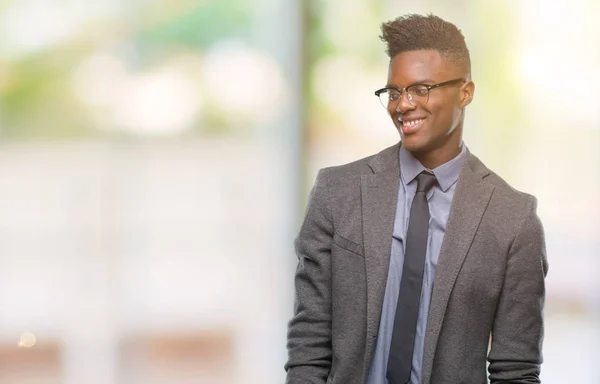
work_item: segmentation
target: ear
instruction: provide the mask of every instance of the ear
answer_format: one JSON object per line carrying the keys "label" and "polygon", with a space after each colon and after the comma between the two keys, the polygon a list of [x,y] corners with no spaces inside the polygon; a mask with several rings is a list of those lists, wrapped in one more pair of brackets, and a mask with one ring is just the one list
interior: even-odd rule
{"label": "ear", "polygon": [[460,107],[463,108],[470,104],[473,98],[475,89],[475,84],[470,80],[461,86],[460,91]]}

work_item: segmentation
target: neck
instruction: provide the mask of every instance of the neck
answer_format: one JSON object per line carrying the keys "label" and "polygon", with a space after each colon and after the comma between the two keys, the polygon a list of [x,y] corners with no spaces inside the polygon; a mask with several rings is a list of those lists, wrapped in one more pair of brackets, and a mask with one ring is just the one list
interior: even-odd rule
{"label": "neck", "polygon": [[429,169],[433,169],[448,162],[460,154],[461,151],[462,141],[460,141],[456,144],[451,146],[449,145],[429,151],[426,151],[418,153],[413,153],[413,156],[425,167]]}
{"label": "neck", "polygon": [[448,135],[437,143],[433,143],[431,147],[423,150],[416,153],[412,153],[415,158],[425,167],[429,169],[433,169],[448,162],[460,154],[462,147],[463,116],[458,123],[448,134]]}

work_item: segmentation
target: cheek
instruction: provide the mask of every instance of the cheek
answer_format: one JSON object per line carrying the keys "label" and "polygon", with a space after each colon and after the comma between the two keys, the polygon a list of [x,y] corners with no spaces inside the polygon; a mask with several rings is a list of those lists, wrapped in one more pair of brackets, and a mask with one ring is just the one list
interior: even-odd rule
{"label": "cheek", "polygon": [[453,127],[460,117],[460,112],[461,111],[449,104],[442,104],[438,103],[430,106],[429,112],[435,121],[436,122],[435,126],[436,130],[441,131],[445,131]]}
{"label": "cheek", "polygon": [[451,114],[449,114],[450,110],[446,106],[439,104],[435,104],[433,105],[429,105],[428,112],[433,119],[436,123],[435,126],[438,127],[443,124],[451,118]]}

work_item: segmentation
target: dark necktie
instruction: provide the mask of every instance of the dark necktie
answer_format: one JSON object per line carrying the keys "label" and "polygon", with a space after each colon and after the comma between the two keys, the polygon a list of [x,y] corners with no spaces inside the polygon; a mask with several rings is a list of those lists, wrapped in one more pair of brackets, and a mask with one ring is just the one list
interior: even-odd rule
{"label": "dark necktie", "polygon": [[430,214],[426,194],[436,182],[435,175],[423,172],[417,176],[417,189],[411,207],[406,242],[406,250],[393,329],[387,368],[387,378],[390,384],[404,384],[410,381],[417,322],[426,254]]}

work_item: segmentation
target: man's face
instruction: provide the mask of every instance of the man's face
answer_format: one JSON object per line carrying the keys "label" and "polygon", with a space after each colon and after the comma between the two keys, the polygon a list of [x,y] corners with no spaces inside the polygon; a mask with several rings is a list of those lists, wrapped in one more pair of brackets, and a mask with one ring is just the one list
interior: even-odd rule
{"label": "man's face", "polygon": [[[472,99],[474,84],[470,81],[463,83],[448,85],[432,89],[425,103],[416,101],[416,105],[412,105],[404,91],[398,106],[399,112],[394,108],[389,109],[390,115],[401,136],[402,142],[406,149],[413,153],[425,153],[445,148],[452,151],[452,147],[458,148],[462,141],[462,133],[463,109]],[[442,58],[436,50],[421,50],[398,53],[390,62],[388,77],[388,86],[403,88],[417,83],[431,85],[459,78],[466,78],[465,74],[458,65]]]}

